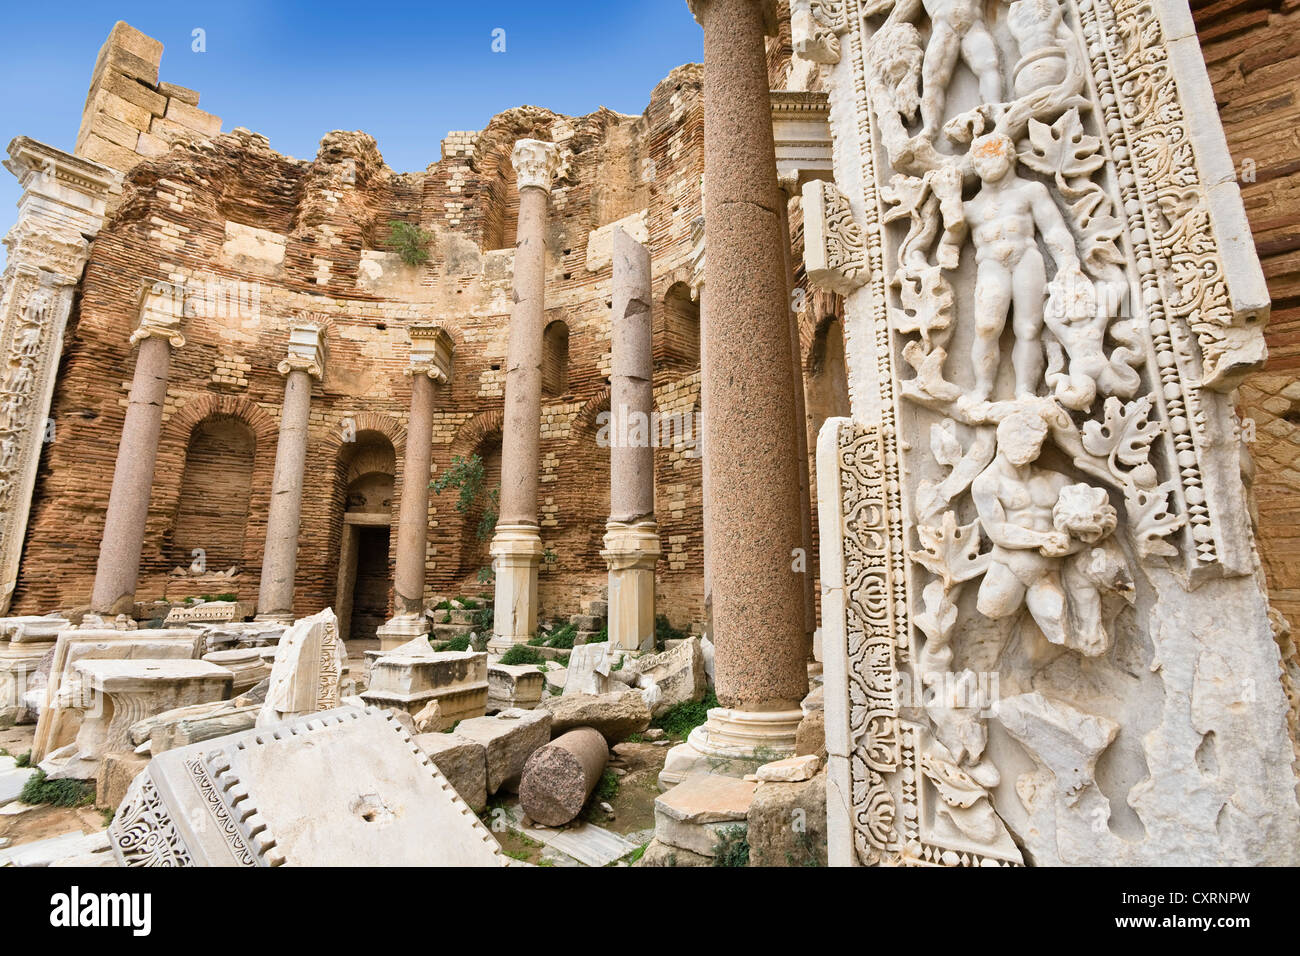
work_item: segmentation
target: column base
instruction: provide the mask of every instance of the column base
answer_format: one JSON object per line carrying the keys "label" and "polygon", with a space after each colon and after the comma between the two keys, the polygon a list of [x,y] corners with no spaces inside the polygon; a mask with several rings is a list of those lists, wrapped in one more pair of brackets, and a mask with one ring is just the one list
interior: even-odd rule
{"label": "column base", "polygon": [[681,783],[691,773],[708,773],[737,777],[752,773],[762,764],[794,755],[797,728],[804,715],[800,709],[769,712],[751,712],[722,708],[709,709],[706,722],[693,730],[686,741],[670,750],[658,779],[662,791]]}
{"label": "column base", "polygon": [[398,614],[376,629],[376,635],[380,642],[380,651],[387,651],[395,649],[418,637],[427,635],[430,631],[430,626],[426,614]]}
{"label": "column base", "polygon": [[488,652],[503,653],[511,647],[531,640],[537,629],[538,599],[538,567],[543,549],[538,528],[532,525],[498,525],[490,549],[495,577],[495,591],[493,635],[488,644]]}
{"label": "column base", "polygon": [[631,651],[653,650],[655,634],[655,567],[662,553],[656,522],[649,520],[631,524],[609,520],[601,554],[608,566],[608,630],[610,647]]}

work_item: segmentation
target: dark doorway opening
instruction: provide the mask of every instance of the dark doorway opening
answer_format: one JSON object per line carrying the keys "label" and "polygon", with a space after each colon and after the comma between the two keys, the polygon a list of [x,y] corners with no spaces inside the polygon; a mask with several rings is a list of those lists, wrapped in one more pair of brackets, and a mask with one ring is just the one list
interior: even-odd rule
{"label": "dark doorway opening", "polygon": [[390,578],[388,562],[390,531],[388,526],[357,526],[357,562],[349,633],[352,640],[371,640],[376,638],[376,631],[387,619]]}

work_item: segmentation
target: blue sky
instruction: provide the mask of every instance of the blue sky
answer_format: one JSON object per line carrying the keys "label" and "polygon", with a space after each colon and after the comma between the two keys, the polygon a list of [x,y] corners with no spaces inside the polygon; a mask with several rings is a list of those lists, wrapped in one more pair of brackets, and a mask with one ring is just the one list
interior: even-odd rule
{"label": "blue sky", "polygon": [[[574,116],[602,107],[640,114],[655,83],[677,65],[702,59],[702,35],[683,0],[460,0],[333,2],[134,2],[102,3],[67,0],[54,6],[8,0],[0,46],[0,147],[21,133],[71,152],[97,52],[115,21],[122,19],[165,44],[159,79],[199,90],[201,107],[222,117],[224,130],[243,126],[268,136],[273,149],[300,158],[312,158],[322,134],[335,129],[361,129],[374,136],[387,163],[397,171],[420,170],[439,158],[441,138],[450,130],[481,129],[495,113],[520,104],[540,105]],[[16,217],[17,180],[0,170],[0,231],[7,230]],[[206,52],[192,51],[192,30],[205,30]],[[492,52],[493,30],[505,30],[505,53]]]}

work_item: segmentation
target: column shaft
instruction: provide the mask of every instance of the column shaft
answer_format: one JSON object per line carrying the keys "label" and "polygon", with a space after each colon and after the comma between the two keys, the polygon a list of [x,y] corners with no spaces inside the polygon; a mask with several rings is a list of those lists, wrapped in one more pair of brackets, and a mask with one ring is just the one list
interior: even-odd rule
{"label": "column shaft", "polygon": [[140,341],[129,399],[116,461],[93,590],[92,609],[97,614],[106,616],[130,613],[134,602],[143,542],[147,520],[169,373],[171,345],[166,337],[147,335]]}
{"label": "column shaft", "polygon": [[613,272],[611,364],[611,509],[602,554],[608,564],[609,638],[611,646],[629,650],[652,648],[655,630],[655,567],[661,552],[654,515],[654,448],[652,442],[653,378],[653,351],[651,313],[651,262],[648,250],[619,229],[613,235]]}
{"label": "column shaft", "polygon": [[521,190],[514,269],[514,307],[511,314],[508,343],[504,425],[502,439],[502,485],[500,499],[500,522],[504,525],[537,524],[539,451],[541,410],[541,363],[545,320],[544,303],[545,230],[548,195],[542,188],[530,187]]}
{"label": "column shaft", "polygon": [[296,368],[288,371],[278,440],[264,556],[258,598],[258,617],[263,619],[292,620],[296,564],[312,385],[312,376],[304,369]]}
{"label": "column shaft", "polygon": [[761,3],[750,0],[703,0],[697,4],[704,29],[705,73],[706,286],[708,297],[704,329],[708,353],[705,426],[709,468],[708,514],[717,695],[724,706],[749,711],[790,711],[807,693],[803,578],[792,569],[792,550],[802,545],[797,467],[792,353]]}
{"label": "column shaft", "polygon": [[512,155],[520,196],[514,271],[514,303],[509,328],[502,451],[502,482],[499,519],[491,548],[495,578],[494,633],[488,649],[497,652],[532,638],[538,623],[538,565],[542,552],[538,523],[538,479],[541,414],[541,371],[545,316],[545,244],[548,197],[559,154],[552,144],[527,139],[517,141]]}
{"label": "column shaft", "polygon": [[394,613],[398,615],[423,615],[433,414],[435,385],[428,375],[417,372],[412,376],[412,394],[405,446],[403,484],[400,506],[394,593]]}

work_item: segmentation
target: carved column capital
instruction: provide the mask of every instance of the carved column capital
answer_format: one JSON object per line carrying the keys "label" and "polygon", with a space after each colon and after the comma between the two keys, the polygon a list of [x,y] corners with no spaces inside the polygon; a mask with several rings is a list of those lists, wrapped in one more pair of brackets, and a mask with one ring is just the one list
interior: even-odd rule
{"label": "carved column capital", "polygon": [[408,333],[411,342],[409,364],[404,374],[411,376],[424,374],[434,381],[449,385],[452,368],[453,341],[446,331],[439,326],[430,324],[417,324],[409,328]]}
{"label": "carved column capital", "polygon": [[[760,5],[764,23],[764,31],[769,36],[779,36],[779,19],[777,13],[776,0],[750,0]],[[711,0],[687,0],[687,4],[698,23],[703,24],[703,15]]]}
{"label": "carved column capital", "polygon": [[174,349],[184,346],[186,341],[181,331],[181,323],[185,313],[185,293],[183,284],[158,282],[145,295],[141,307],[139,325],[131,334],[129,340],[133,346],[150,337],[166,338]]}
{"label": "carved column capital", "polygon": [[323,331],[318,325],[308,322],[296,322],[291,325],[287,357],[278,364],[277,369],[280,374],[286,376],[295,371],[305,371],[318,381],[323,379],[327,353]]}
{"label": "carved column capital", "polygon": [[517,186],[520,191],[526,188],[539,188],[550,194],[554,176],[559,166],[559,152],[555,144],[535,139],[522,139],[517,141],[512,152],[511,159],[517,178]]}

